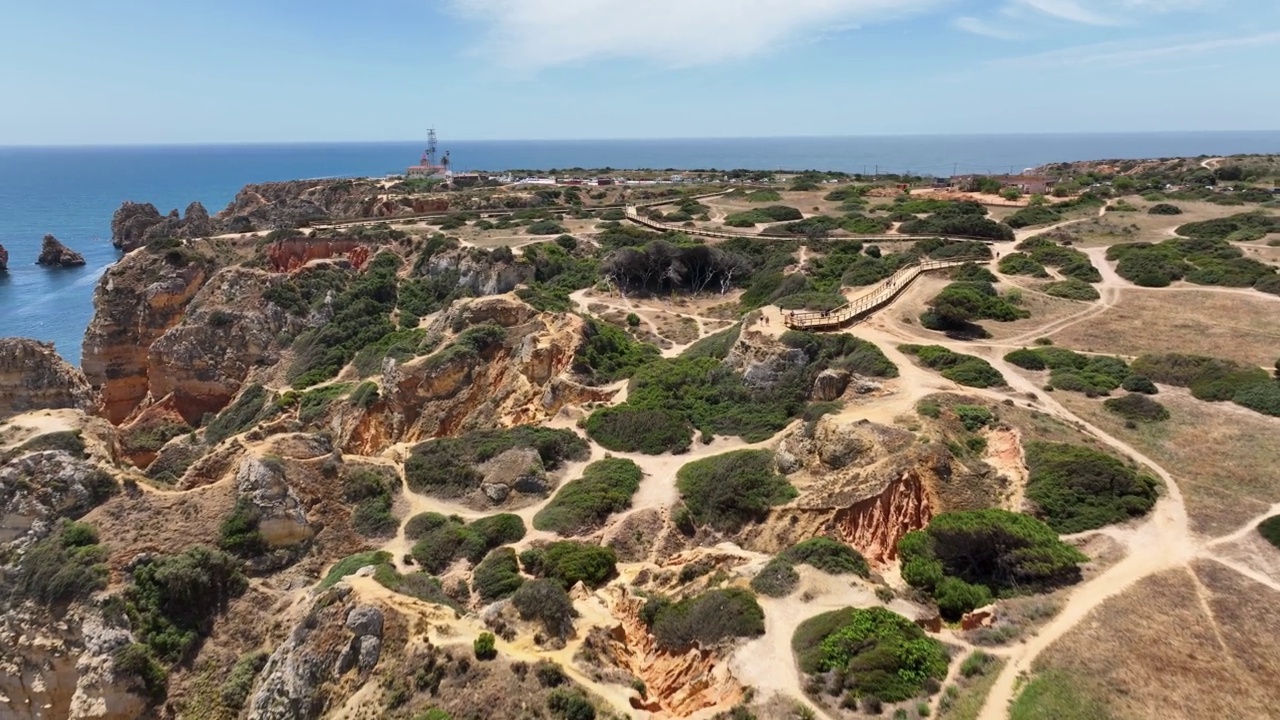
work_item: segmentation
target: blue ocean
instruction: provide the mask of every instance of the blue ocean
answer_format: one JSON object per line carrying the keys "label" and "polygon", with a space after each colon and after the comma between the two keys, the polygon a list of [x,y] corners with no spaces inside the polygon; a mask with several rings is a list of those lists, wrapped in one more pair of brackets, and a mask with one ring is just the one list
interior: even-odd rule
{"label": "blue ocean", "polygon": [[[64,357],[78,366],[83,332],[92,314],[92,296],[97,279],[120,255],[110,244],[111,213],[125,200],[151,202],[164,212],[198,200],[216,214],[246,183],[341,176],[382,176],[415,164],[422,151],[422,142],[345,144],[39,148],[0,147],[0,242],[10,253],[8,273],[0,273],[0,336],[23,336],[53,342]],[[580,167],[703,169],[826,169],[853,172],[907,172],[945,176],[954,173],[1001,173],[1051,162],[1111,158],[1136,158],[1280,152],[1280,131],[1248,132],[966,136],[893,136],[817,138],[445,142],[456,170],[546,169]],[[34,265],[43,234],[50,233],[87,258],[85,268],[49,269]]]}

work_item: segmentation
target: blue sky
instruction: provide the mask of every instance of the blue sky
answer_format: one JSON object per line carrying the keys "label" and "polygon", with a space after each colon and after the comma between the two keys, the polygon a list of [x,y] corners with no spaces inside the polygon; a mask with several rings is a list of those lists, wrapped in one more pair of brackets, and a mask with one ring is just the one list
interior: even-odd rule
{"label": "blue sky", "polygon": [[1275,0],[363,0],[113,0],[0,0],[0,145],[208,142],[367,141],[418,139],[432,124],[453,139],[740,137],[876,134],[1229,130],[1278,129],[1280,102],[1271,80],[1280,64],[1280,3]]}

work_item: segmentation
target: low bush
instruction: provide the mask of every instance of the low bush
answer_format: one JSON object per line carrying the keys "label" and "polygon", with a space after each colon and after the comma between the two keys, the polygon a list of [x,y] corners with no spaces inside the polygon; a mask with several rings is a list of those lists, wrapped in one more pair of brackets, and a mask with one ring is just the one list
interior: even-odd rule
{"label": "low bush", "polygon": [[1050,277],[1044,266],[1027,255],[1022,253],[1011,253],[1000,259],[998,266],[1001,273],[1011,275],[1023,275],[1041,278]]}
{"label": "low bush", "polygon": [[884,608],[875,607],[864,609],[848,608],[821,614],[802,622],[792,637],[792,646],[802,671],[811,676],[829,672],[835,684],[827,686],[827,691],[857,701],[864,698],[873,702],[898,702],[920,696],[946,676],[948,664],[947,652],[942,643],[928,636],[911,621]]}
{"label": "low bush", "polygon": [[564,461],[585,459],[588,455],[588,444],[573,431],[527,425],[506,429],[489,429],[472,431],[455,438],[437,438],[415,445],[405,463],[405,478],[410,489],[445,498],[459,497],[477,489],[482,479],[475,466],[514,448],[530,448],[537,451],[545,470],[556,470]]}
{"label": "low bush", "polygon": [[932,369],[939,370],[942,376],[959,384],[972,387],[982,388],[1005,385],[1005,381],[1001,373],[984,360],[978,357],[954,352],[941,346],[900,345],[899,350],[907,354],[917,356],[923,365]]}
{"label": "low bush", "polygon": [[388,480],[380,473],[367,469],[357,469],[346,474],[343,478],[344,497],[347,502],[355,503],[352,515],[353,526],[358,533],[367,537],[384,537],[394,534],[400,525],[391,513],[393,499],[391,486]]}
{"label": "low bush", "polygon": [[[598,382],[606,383],[629,377],[640,367],[660,356],[660,351],[655,346],[637,341],[621,329],[593,318],[585,320],[584,340],[575,356],[575,370],[590,376]],[[635,326],[640,324],[639,316],[629,315],[627,319],[631,326],[631,317],[635,316]]]}
{"label": "low bush", "polygon": [[802,213],[796,208],[780,205],[774,205],[747,211],[729,214],[725,219],[725,224],[732,227],[751,227],[757,224],[765,224],[773,222],[795,221],[803,218]]}
{"label": "low bush", "polygon": [[532,548],[521,554],[520,559],[526,571],[533,575],[551,580],[567,590],[580,581],[589,587],[599,587],[616,575],[616,555],[612,548],[572,541],[557,541],[544,546]]}
{"label": "low bush", "polygon": [[551,501],[533,517],[532,524],[536,529],[552,531],[566,536],[582,533],[602,527],[610,515],[630,507],[632,496],[638,491],[643,474],[638,465],[629,459],[607,458],[591,464],[584,469],[582,477],[562,486]]}
{"label": "low bush", "polygon": [[1134,421],[1156,422],[1167,420],[1170,416],[1168,410],[1160,403],[1142,394],[1132,393],[1122,397],[1108,399],[1102,403],[1105,409],[1126,419]]}
{"label": "low bush", "polygon": [[234,665],[228,677],[220,686],[219,697],[224,707],[234,711],[239,711],[247,700],[255,679],[266,663],[269,655],[266,651],[256,650],[241,656]]}
{"label": "low bush", "polygon": [[474,656],[479,660],[484,661],[491,660],[497,657],[496,640],[495,636],[489,632],[481,632],[473,642],[473,648]]}
{"label": "low bush", "polygon": [[835,575],[846,574],[855,574],[862,577],[869,577],[870,569],[865,558],[855,549],[843,543],[826,537],[819,536],[804,540],[788,548],[777,556],[795,564],[807,564],[822,572]]}
{"label": "low bush", "polygon": [[782,199],[781,195],[777,191],[770,189],[762,189],[753,191],[747,194],[744,199],[748,202],[776,202]]}
{"label": "low bush", "polygon": [[[903,579],[909,584],[937,597],[938,589],[943,588],[946,605],[944,617],[955,621],[964,613],[987,602],[991,597],[1034,592],[1078,580],[1080,564],[1088,559],[1079,551],[1061,541],[1054,529],[1030,516],[994,509],[985,510],[944,513],[934,517],[924,530],[907,533],[898,543]],[[955,584],[951,579],[961,580],[965,585]]]}
{"label": "low bush", "polygon": [[1122,382],[1121,388],[1129,392],[1146,394],[1148,395],[1157,394],[1158,389],[1154,383],[1146,377],[1141,375],[1131,374]]}
{"label": "low bush", "polygon": [[756,575],[750,582],[751,589],[757,593],[771,597],[785,597],[794,591],[799,581],[799,576],[791,563],[780,557],[775,557],[768,562]]}
{"label": "low bush", "polygon": [[256,423],[263,412],[269,393],[261,384],[251,384],[244,389],[231,405],[225,408],[215,417],[204,424],[204,437],[207,444],[214,445],[226,438],[249,429]]}
{"label": "low bush", "polygon": [[564,235],[567,231],[563,226],[552,220],[541,220],[531,224],[526,227],[526,232],[531,235]]}
{"label": "low bush", "polygon": [[390,553],[383,551],[369,551],[351,555],[335,563],[316,588],[320,591],[328,588],[364,567],[389,563],[391,559]]}
{"label": "low bush", "polygon": [[596,720],[596,711],[586,696],[580,690],[558,689],[551,692],[547,698],[547,706],[554,720]]}
{"label": "low bush", "polygon": [[688,463],[677,472],[677,486],[685,503],[696,522],[710,526],[721,532],[734,533],[749,523],[763,520],[773,506],[787,502],[798,494],[795,488],[777,471],[772,450],[739,450]]}
{"label": "low bush", "polygon": [[897,230],[903,234],[918,235],[952,236],[981,238],[1002,241],[1010,241],[1014,239],[1013,229],[1007,225],[976,215],[943,216],[936,214],[928,217],[904,222]]}
{"label": "low bush", "polygon": [[16,603],[29,600],[41,605],[58,606],[88,597],[91,593],[106,588],[108,578],[107,549],[99,544],[98,532],[90,525],[71,521],[64,521],[53,533],[31,545],[17,563],[17,569],[4,578],[8,595],[0,600]]}
{"label": "low bush", "polygon": [[968,262],[951,270],[950,275],[951,280],[958,282],[980,282],[993,283],[997,282],[997,278],[990,270],[983,266],[972,262]]}
{"label": "low bush", "polygon": [[1074,278],[1046,284],[1041,290],[1047,294],[1056,297],[1072,300],[1089,302],[1100,299],[1100,294],[1090,283]]}
{"label": "low bush", "polygon": [[964,331],[972,329],[974,321],[984,319],[1007,322],[1030,316],[1028,312],[1017,307],[1012,292],[1002,298],[990,283],[976,282],[953,282],[927,302],[928,309],[921,317],[921,323],[928,329],[951,331]]}
{"label": "low bush", "polygon": [[131,582],[125,592],[128,613],[136,637],[149,647],[157,657],[172,662],[178,662],[188,657],[198,642],[212,631],[214,618],[225,609],[231,600],[245,591],[248,585],[237,560],[228,554],[202,546],[195,546],[179,554],[158,556],[134,568]]}
{"label": "low bush", "polygon": [[573,621],[577,614],[572,602],[565,590],[559,583],[545,579],[536,579],[522,584],[512,596],[511,603],[516,609],[522,620],[540,623],[547,634],[557,638],[565,638],[573,633]]}
{"label": "low bush", "polygon": [[262,555],[267,549],[266,542],[259,530],[260,513],[255,505],[245,497],[238,498],[231,514],[221,522],[219,533],[219,548],[227,552],[242,558],[252,558]]}
{"label": "low bush", "polygon": [[1003,222],[1012,228],[1017,229],[1039,225],[1046,225],[1060,222],[1063,218],[1063,213],[1052,205],[1033,205],[1021,209],[1006,218]]}
{"label": "low bush", "polygon": [[451,608],[460,614],[461,609],[457,602],[447,595],[440,580],[423,571],[402,574],[389,562],[381,562],[375,565],[374,580],[393,592],[416,598],[425,602],[445,606]]}
{"label": "low bush", "polygon": [[519,569],[518,561],[514,549],[503,547],[490,552],[480,564],[476,566],[472,579],[472,586],[484,602],[493,602],[509,596],[517,590],[523,582]]}
{"label": "low bush", "polygon": [[1188,388],[1196,399],[1211,401],[1231,401],[1258,412],[1270,415],[1280,415],[1280,384],[1261,368],[1242,365],[1233,361],[1211,357],[1171,353],[1160,355],[1143,355],[1133,361],[1132,370],[1156,382]]}
{"label": "low bush", "polygon": [[696,643],[707,649],[727,639],[758,636],[764,633],[764,613],[751,592],[738,588],[710,590],[700,595],[688,597],[677,602],[660,606],[653,615],[651,629],[659,647],[674,651],[683,650]]}
{"label": "low bush", "polygon": [[480,518],[468,523],[452,517],[422,533],[412,547],[410,551],[415,561],[426,571],[434,574],[441,573],[456,560],[465,559],[474,564],[480,562],[489,551],[502,545],[517,542],[525,536],[525,529],[522,518],[514,514],[504,513]]}
{"label": "low bush", "polygon": [[1073,533],[1097,528],[1144,514],[1154,505],[1157,495],[1157,482],[1149,476],[1139,473],[1112,456],[1085,447],[1061,443],[1034,442],[1027,445],[1025,453],[1029,474],[1026,496],[1036,503],[1048,526],[1061,533]]}
{"label": "low bush", "polygon": [[1280,515],[1275,515],[1265,519],[1259,523],[1257,527],[1259,534],[1276,548],[1280,549]]}
{"label": "low bush", "polygon": [[1157,203],[1148,208],[1147,213],[1153,215],[1164,215],[1166,216],[1182,214],[1183,211],[1177,206],[1169,203]]}

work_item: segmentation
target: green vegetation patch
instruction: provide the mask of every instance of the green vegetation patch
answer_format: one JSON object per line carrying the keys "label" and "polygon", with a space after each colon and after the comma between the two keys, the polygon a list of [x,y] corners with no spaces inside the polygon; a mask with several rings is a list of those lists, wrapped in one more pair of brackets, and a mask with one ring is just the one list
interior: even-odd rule
{"label": "green vegetation patch", "polygon": [[1079,564],[1088,560],[1079,551],[1059,540],[1057,532],[1047,524],[1029,516],[996,509],[939,514],[923,530],[906,533],[899,543],[903,579],[912,586],[933,594],[944,617],[954,620],[993,597],[1033,592],[1076,581],[1079,577]]}
{"label": "green vegetation patch", "polygon": [[984,282],[953,282],[927,302],[928,309],[920,316],[921,324],[928,329],[947,331],[971,331],[975,321],[985,319],[1007,322],[1029,317],[1030,313],[1020,308],[1007,296],[1001,296],[992,284]]}
{"label": "green vegetation patch", "polygon": [[585,320],[584,334],[585,338],[575,357],[575,369],[598,382],[607,383],[632,376],[637,369],[659,357],[661,352],[652,345],[636,341],[621,329],[592,317]]}
{"label": "green vegetation patch", "polygon": [[658,645],[665,649],[676,651],[684,650],[696,643],[705,648],[714,646],[727,639],[754,637],[764,634],[764,614],[753,593],[740,588],[712,589],[699,595],[688,597],[674,603],[658,600],[644,613]]}
{"label": "green vegetation patch", "polygon": [[560,541],[521,552],[520,559],[526,571],[533,575],[552,580],[567,590],[580,581],[589,587],[599,587],[616,575],[616,555],[612,548],[574,541]]}
{"label": "green vegetation patch", "polygon": [[765,450],[739,450],[688,463],[677,472],[677,485],[686,506],[698,523],[708,525],[721,532],[734,533],[747,524],[764,520],[773,506],[785,503],[797,496],[798,492],[776,468],[773,451]]}
{"label": "green vegetation patch", "polygon": [[157,556],[133,569],[132,581],[125,592],[127,610],[135,635],[158,658],[171,662],[179,662],[189,657],[198,643],[212,631],[215,617],[225,610],[230,601],[245,591],[249,585],[241,571],[239,561],[227,553],[196,545],[179,554]]}
{"label": "green vegetation patch", "polygon": [[305,424],[311,424],[323,418],[326,414],[333,401],[346,395],[353,387],[353,383],[333,383],[307,391],[298,396],[297,401],[299,421]]}
{"label": "green vegetation patch", "polygon": [[479,562],[494,548],[521,540],[527,532],[523,521],[518,515],[503,513],[476,519],[469,524],[456,517],[449,517],[418,534],[410,553],[421,568],[429,573],[436,574],[445,571],[456,559],[463,558],[474,564]]}
{"label": "green vegetation patch", "polygon": [[1276,515],[1268,518],[1259,523],[1258,528],[1258,532],[1271,544],[1280,549],[1280,515]]}
{"label": "green vegetation patch", "polygon": [[1016,252],[1004,256],[1000,260],[998,266],[1001,273],[1009,275],[1022,275],[1040,278],[1046,278],[1050,276],[1042,264],[1032,259],[1030,255]]}
{"label": "green vegetation patch", "polygon": [[382,474],[367,468],[360,468],[346,473],[343,478],[344,500],[355,505],[352,512],[352,524],[356,531],[365,537],[386,537],[394,534],[400,525],[392,515],[393,488],[399,486]]}
{"label": "green vegetation patch", "polygon": [[945,647],[941,642],[928,636],[911,621],[884,608],[874,607],[865,609],[846,608],[819,615],[802,622],[792,637],[792,647],[802,671],[810,676],[830,672],[840,684],[826,688],[830,693],[844,696],[846,704],[857,704],[861,698],[873,698],[882,702],[899,702],[924,695],[931,681],[937,682],[946,676],[949,661]]}
{"label": "green vegetation patch", "polygon": [[1104,703],[1086,694],[1076,681],[1064,671],[1051,670],[1039,674],[1026,684],[1010,708],[1009,720],[1041,720],[1049,718],[1056,720],[1109,720],[1113,717]]}
{"label": "green vegetation patch", "polygon": [[363,348],[395,330],[389,316],[397,301],[397,271],[400,259],[392,253],[382,252],[372,259],[363,273],[333,301],[334,315],[328,322],[316,329],[303,332],[293,343],[295,358],[287,373],[296,390],[333,378]]}
{"label": "green vegetation patch", "polygon": [[390,553],[383,551],[369,551],[355,554],[342,559],[334,565],[318,585],[317,590],[323,590],[329,588],[344,578],[367,566],[374,566],[390,562],[391,558]]}
{"label": "green vegetation patch", "polygon": [[30,546],[19,562],[16,571],[7,577],[9,594],[4,600],[13,603],[30,600],[42,605],[60,605],[86,598],[92,593],[106,587],[108,575],[106,547],[100,545],[97,530],[86,523],[63,521],[52,534]]}
{"label": "green vegetation patch", "polygon": [[1048,525],[1060,533],[1074,533],[1097,528],[1147,513],[1155,503],[1157,495],[1157,483],[1155,479],[1132,469],[1113,456],[1081,446],[1059,443],[1033,442],[1026,446],[1025,456],[1030,473],[1026,493],[1039,507]]}
{"label": "green vegetation patch", "polygon": [[1232,237],[1252,236],[1256,235],[1256,239],[1271,233],[1280,232],[1280,217],[1260,211],[1236,214],[1226,217],[1184,224],[1176,228],[1175,232],[1180,236],[1202,240],[1216,240],[1225,241]]}
{"label": "green vegetation patch", "polygon": [[1160,355],[1142,355],[1131,364],[1133,372],[1160,383],[1189,388],[1193,396],[1201,400],[1216,402],[1229,400],[1256,412],[1273,416],[1280,416],[1280,380],[1272,377],[1263,369],[1213,357],[1171,353]]}
{"label": "green vegetation patch", "polygon": [[782,205],[773,205],[748,211],[729,214],[725,219],[724,224],[733,227],[751,227],[757,224],[765,224],[775,222],[793,221],[802,219],[803,215],[799,210],[793,207]]}
{"label": "green vegetation patch", "polygon": [[1168,410],[1159,402],[1139,393],[1131,393],[1122,397],[1108,399],[1102,403],[1105,409],[1126,419],[1136,422],[1159,422],[1169,419],[1170,415]]}
{"label": "green vegetation patch", "polygon": [[[1261,291],[1269,292],[1277,276],[1276,267],[1245,257],[1243,251],[1224,238],[1219,240],[1212,231],[1189,238],[1175,238],[1155,244],[1143,242],[1114,245],[1107,250],[1107,259],[1117,261],[1117,273],[1134,284],[1147,287],[1165,287],[1178,280],[1204,285],[1247,288],[1258,286]],[[1184,225],[1179,230],[1189,227]]]}
{"label": "green vegetation patch", "polygon": [[522,620],[539,622],[548,635],[559,638],[567,637],[573,633],[573,620],[578,615],[564,587],[555,581],[540,578],[523,583],[512,596],[511,601]]}
{"label": "green vegetation patch", "polygon": [[747,193],[744,199],[748,202],[776,202],[782,199],[781,195],[777,191],[770,189],[762,189]]}
{"label": "green vegetation patch", "polygon": [[1153,215],[1160,215],[1169,216],[1182,214],[1183,212],[1178,206],[1167,203],[1157,203],[1148,208],[1147,213]]}
{"label": "green vegetation patch", "polygon": [[752,590],[761,595],[772,597],[785,597],[794,591],[799,581],[799,576],[791,562],[781,557],[774,557],[750,580],[750,586]]}
{"label": "green vegetation patch", "polygon": [[1092,285],[1087,282],[1073,278],[1067,280],[1048,283],[1041,288],[1043,292],[1051,296],[1072,300],[1090,302],[1100,299],[1100,293]]}
{"label": "green vegetation patch", "polygon": [[536,529],[551,531],[567,536],[590,531],[602,527],[610,515],[630,507],[632,497],[639,489],[643,473],[637,464],[628,459],[606,458],[590,464],[584,469],[582,477],[571,481],[560,488],[552,500],[533,517],[532,524]]}
{"label": "green vegetation patch", "polygon": [[540,311],[567,312],[573,308],[569,296],[573,291],[594,285],[598,279],[598,261],[589,255],[571,252],[554,242],[527,245],[522,250],[522,261],[534,265],[534,280],[517,289],[517,296]]}
{"label": "green vegetation patch", "polygon": [[477,489],[483,477],[475,466],[514,448],[528,448],[537,450],[543,469],[550,471],[557,469],[566,461],[587,459],[589,453],[588,444],[573,431],[526,425],[507,429],[488,429],[472,431],[455,438],[437,438],[415,445],[405,464],[405,476],[408,487],[414,491],[446,498],[460,497]]}
{"label": "green vegetation patch", "polygon": [[1026,370],[1051,370],[1050,383],[1053,388],[1082,393],[1090,397],[1105,395],[1118,388],[1129,378],[1132,372],[1125,360],[1116,357],[1084,355],[1064,348],[1050,347],[1022,348],[1006,354],[1004,360]]}
{"label": "green vegetation patch", "polygon": [[1057,268],[1059,272],[1067,278],[1089,283],[1097,283],[1102,281],[1100,272],[1092,264],[1088,255],[1080,251],[1056,242],[1049,237],[1042,235],[1025,240],[1016,245],[1017,250],[1032,262],[1045,266]]}
{"label": "green vegetation patch", "polygon": [[1006,224],[997,222],[976,213],[948,209],[944,209],[926,217],[904,222],[898,229],[900,233],[911,235],[923,235],[954,236],[1002,241],[1010,241],[1014,239],[1013,229]]}
{"label": "green vegetation patch", "polygon": [[807,564],[822,572],[833,575],[854,574],[865,578],[869,576],[870,570],[866,559],[855,549],[841,542],[825,537],[820,536],[807,539],[788,548],[777,556],[795,564]]}
{"label": "green vegetation patch", "polygon": [[507,546],[491,551],[475,568],[472,580],[472,586],[484,602],[492,602],[509,596],[515,593],[523,583],[519,570],[519,564],[515,551]]}
{"label": "green vegetation patch", "polygon": [[978,357],[954,352],[944,347],[935,345],[924,346],[907,344],[899,346],[899,350],[907,354],[916,356],[923,365],[932,369],[939,370],[941,375],[959,384],[972,387],[983,388],[1005,385],[1005,381],[1001,373],[984,360]]}
{"label": "green vegetation patch", "polygon": [[375,571],[373,576],[375,581],[392,591],[430,603],[449,607],[460,613],[461,609],[456,602],[445,593],[441,581],[428,573],[420,571],[402,574],[389,562],[389,554],[385,560],[374,565]]}
{"label": "green vegetation patch", "polygon": [[207,443],[211,445],[216,444],[228,437],[248,430],[269,412],[264,406],[270,394],[261,384],[251,384],[244,389],[231,405],[225,408],[216,416],[204,422],[204,436]]}

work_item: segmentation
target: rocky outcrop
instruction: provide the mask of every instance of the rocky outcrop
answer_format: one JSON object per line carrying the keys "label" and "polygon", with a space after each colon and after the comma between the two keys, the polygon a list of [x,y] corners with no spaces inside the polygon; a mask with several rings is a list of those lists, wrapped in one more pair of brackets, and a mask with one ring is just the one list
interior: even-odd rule
{"label": "rocky outcrop", "polygon": [[850,372],[843,370],[828,368],[818,374],[811,392],[811,398],[816,401],[832,401],[841,398],[849,384]]}
{"label": "rocky outcrop", "polygon": [[73,408],[88,411],[96,405],[96,395],[83,374],[65,361],[57,354],[53,344],[18,338],[2,338],[0,342],[0,419],[19,413],[44,409]]}
{"label": "rocky outcrop", "polygon": [[116,651],[136,640],[128,630],[106,622],[99,610],[74,605],[65,616],[53,620],[30,605],[7,612],[0,620],[0,717],[15,720],[46,720],[50,718],[66,718],[70,720],[133,720],[143,716],[149,703],[137,679],[119,671],[115,663]]}
{"label": "rocky outcrop", "polygon": [[322,716],[338,679],[353,670],[365,677],[377,664],[384,650],[384,642],[390,624],[404,624],[399,614],[380,607],[359,603],[348,584],[341,582],[316,596],[288,637],[271,655],[261,673],[257,689],[248,704],[248,716],[260,720],[302,720]]}
{"label": "rocky outcrop", "polygon": [[55,529],[59,520],[80,518],[117,490],[116,480],[82,458],[62,450],[47,450],[23,455],[0,467],[0,563],[6,563],[29,545],[45,537]]}
{"label": "rocky outcrop", "polygon": [[432,276],[457,276],[457,286],[476,296],[500,295],[510,292],[518,286],[533,281],[536,270],[532,264],[516,262],[495,262],[489,258],[478,256],[465,249],[461,249],[433,256],[427,264],[425,273]]}
{"label": "rocky outcrop", "polygon": [[708,708],[731,706],[743,698],[744,690],[714,649],[695,646],[682,652],[673,652],[659,648],[640,615],[646,599],[630,594],[625,588],[614,586],[604,591],[608,607],[619,622],[610,632],[602,650],[605,660],[645,682],[645,698],[633,697],[631,703],[634,708],[677,717],[686,717]]}
{"label": "rocky outcrop", "polygon": [[9,255],[3,245],[0,245],[0,273],[6,272]]}
{"label": "rocky outcrop", "polygon": [[46,267],[71,267],[82,266],[86,264],[82,255],[68,248],[52,235],[46,234],[42,240],[41,251],[35,263]]}
{"label": "rocky outcrop", "polygon": [[302,321],[273,304],[262,301],[262,294],[270,285],[270,273],[243,267],[230,267],[215,273],[192,299],[187,312],[175,326],[166,330],[151,343],[145,354],[146,389],[153,401],[162,402],[167,398],[188,424],[197,425],[204,413],[219,411],[236,395],[249,372],[255,367],[275,364],[279,359],[277,344],[281,334],[297,334]]}
{"label": "rocky outcrop", "polygon": [[295,237],[275,242],[268,248],[267,255],[272,268],[280,272],[292,272],[315,260],[344,257],[353,268],[360,268],[368,259],[370,251],[368,245],[358,240],[350,239],[314,239],[303,237]]}
{"label": "rocky outcrop", "polygon": [[[117,424],[126,419],[146,398],[149,390],[149,354],[152,344],[181,320],[188,305],[208,278],[207,265],[195,262],[173,265],[162,255],[143,252],[131,254],[108,269],[99,282],[94,295],[95,312],[86,331],[83,347],[82,368],[91,385],[101,393],[102,410],[105,417]],[[219,344],[228,344],[224,333]]]}
{"label": "rocky outcrop", "polygon": [[572,380],[573,359],[584,338],[584,321],[579,316],[565,313],[541,313],[513,296],[505,295],[456,302],[436,319],[426,333],[442,336],[490,321],[506,328],[506,340],[478,355],[448,352],[447,346],[433,355],[385,365],[381,381],[382,400],[370,408],[343,421],[346,451],[373,455],[395,442],[413,442],[433,437],[458,434],[474,428],[499,427],[539,422],[554,416],[563,406],[610,399],[615,391],[585,387]]}
{"label": "rocky outcrop", "polygon": [[162,215],[153,204],[126,201],[114,212],[111,224],[113,245],[127,252],[131,251],[152,240],[164,238],[189,238],[206,237],[220,232],[220,225],[212,220],[202,204],[196,201],[188,205],[184,216],[180,216],[175,208],[167,215]]}
{"label": "rocky outcrop", "polygon": [[269,465],[254,457],[244,457],[236,473],[237,497],[251,506],[259,519],[258,529],[268,547],[289,547],[305,543],[313,537],[315,532],[308,522],[306,512],[296,493],[288,485],[281,467],[277,465]]}
{"label": "rocky outcrop", "polygon": [[788,506],[774,511],[770,519],[750,532],[747,542],[753,548],[773,553],[810,536],[825,535],[838,538],[858,549],[874,565],[885,565],[896,558],[898,540],[907,532],[924,527],[933,516],[942,511],[997,506],[1001,499],[990,467],[981,462],[963,463],[953,458],[943,445],[918,443],[912,432],[864,421],[851,422],[828,416],[818,421],[809,431],[801,430],[784,439],[779,452],[779,465],[803,491],[800,497]]}
{"label": "rocky outcrop", "polygon": [[803,350],[784,346],[775,335],[750,329],[743,331],[729,351],[724,363],[742,374],[745,384],[757,388],[768,388],[777,385],[788,372],[804,366],[808,363],[808,358]]}

